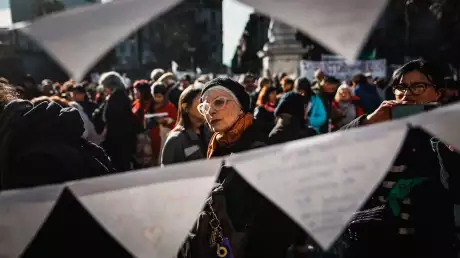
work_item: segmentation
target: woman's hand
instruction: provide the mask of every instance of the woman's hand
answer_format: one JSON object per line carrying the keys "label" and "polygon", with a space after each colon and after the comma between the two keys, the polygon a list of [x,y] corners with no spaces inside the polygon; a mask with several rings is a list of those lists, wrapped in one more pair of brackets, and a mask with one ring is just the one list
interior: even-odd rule
{"label": "woman's hand", "polygon": [[369,114],[363,122],[365,124],[373,124],[387,121],[391,120],[391,110],[394,106],[402,104],[404,104],[395,100],[390,100],[388,101],[383,101],[381,104],[373,113]]}

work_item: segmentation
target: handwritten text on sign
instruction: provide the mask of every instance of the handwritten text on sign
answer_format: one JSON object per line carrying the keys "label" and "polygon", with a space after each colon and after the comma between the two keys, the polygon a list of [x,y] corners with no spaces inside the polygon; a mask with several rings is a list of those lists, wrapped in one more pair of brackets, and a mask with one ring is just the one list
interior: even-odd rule
{"label": "handwritten text on sign", "polygon": [[361,61],[357,61],[353,64],[349,65],[344,60],[324,61],[314,61],[302,60],[300,64],[301,77],[306,77],[310,80],[314,80],[314,74],[315,70],[320,69],[327,75],[336,77],[341,80],[350,80],[354,75],[362,73],[371,73],[373,77],[387,77],[387,68],[385,59],[379,59],[381,60]]}

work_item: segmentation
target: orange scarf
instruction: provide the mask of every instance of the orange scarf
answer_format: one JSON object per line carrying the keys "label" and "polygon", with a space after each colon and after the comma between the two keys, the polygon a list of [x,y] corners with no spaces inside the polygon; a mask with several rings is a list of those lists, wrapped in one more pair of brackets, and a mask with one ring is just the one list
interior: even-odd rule
{"label": "orange scarf", "polygon": [[252,114],[248,113],[241,116],[232,127],[231,129],[224,133],[214,133],[210,140],[208,147],[207,156],[208,160],[211,157],[217,146],[228,146],[234,143],[239,140],[243,132],[253,124],[253,118]]}

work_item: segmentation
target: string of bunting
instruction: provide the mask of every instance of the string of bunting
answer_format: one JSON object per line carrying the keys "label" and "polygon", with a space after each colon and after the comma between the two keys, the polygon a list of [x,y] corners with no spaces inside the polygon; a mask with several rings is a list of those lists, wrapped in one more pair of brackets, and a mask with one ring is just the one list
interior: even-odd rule
{"label": "string of bunting", "polygon": [[[0,192],[0,257],[25,257],[41,248],[46,251],[67,247],[73,242],[73,248],[66,251],[83,256],[109,256],[113,251],[119,258],[122,253],[129,257],[172,257],[186,236],[202,207],[222,163],[222,158],[208,161],[200,161],[57,185],[21,190]],[[352,216],[379,183],[394,160],[411,126],[420,127],[456,149],[460,148],[457,122],[460,118],[460,103],[401,120],[316,137],[243,153],[225,158],[248,182],[304,228],[324,249],[328,249],[339,235]],[[119,41],[150,20],[179,2],[168,0],[125,0],[86,6],[45,17],[19,28],[38,42],[77,80],[82,78],[92,64]],[[349,0],[345,1],[317,0],[300,1],[288,0],[281,2],[262,0],[241,0],[258,10],[299,28],[348,60],[354,60],[361,46],[387,1],[373,0]]]}

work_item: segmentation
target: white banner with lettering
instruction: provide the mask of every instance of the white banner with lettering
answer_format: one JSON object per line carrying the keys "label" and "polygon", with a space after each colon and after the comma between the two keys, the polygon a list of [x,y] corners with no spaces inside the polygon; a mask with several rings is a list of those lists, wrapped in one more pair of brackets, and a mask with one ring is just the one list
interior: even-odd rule
{"label": "white banner with lettering", "polygon": [[300,66],[301,76],[307,78],[312,81],[314,78],[314,74],[315,70],[319,69],[323,70],[326,75],[333,76],[341,80],[350,80],[355,75],[361,73],[371,73],[373,77],[387,77],[387,70],[386,59],[378,59],[380,60],[357,61],[353,64],[349,65],[343,60],[317,61],[301,60]]}

